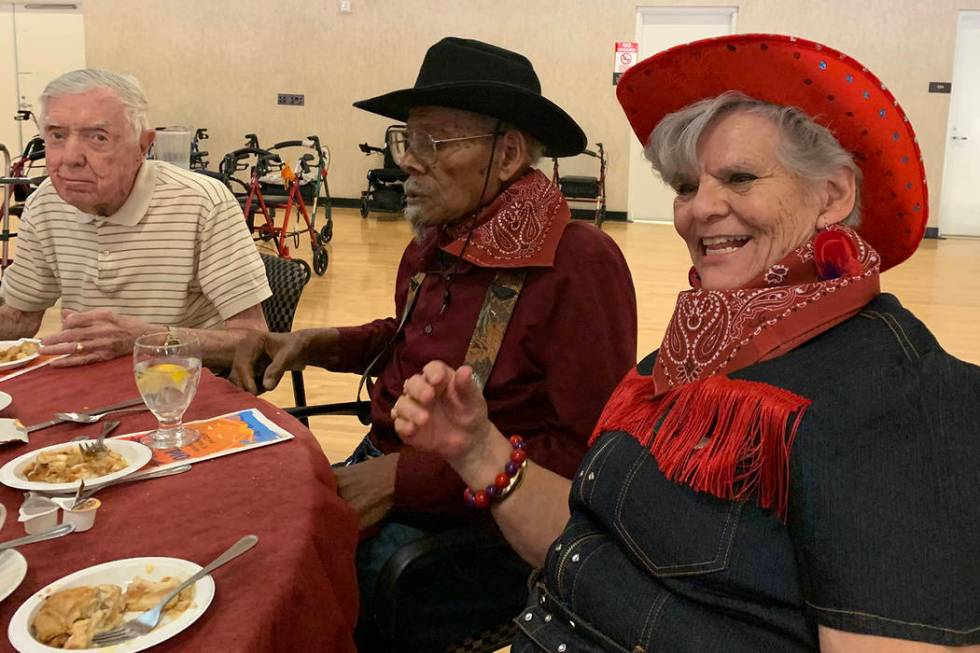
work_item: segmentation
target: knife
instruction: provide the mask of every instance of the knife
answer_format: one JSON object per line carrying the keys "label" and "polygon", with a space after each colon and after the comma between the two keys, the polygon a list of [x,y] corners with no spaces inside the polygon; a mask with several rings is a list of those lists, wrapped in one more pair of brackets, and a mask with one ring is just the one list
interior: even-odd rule
{"label": "knife", "polygon": [[56,538],[70,533],[75,530],[75,524],[67,523],[56,527],[48,531],[15,539],[0,543],[0,551],[15,547]]}
{"label": "knife", "polygon": [[[143,398],[136,398],[103,407],[90,409],[83,411],[78,411],[84,414],[93,414],[111,411],[138,405],[143,403]],[[67,421],[59,418],[54,418],[47,421],[25,427],[28,433],[62,423]]]}

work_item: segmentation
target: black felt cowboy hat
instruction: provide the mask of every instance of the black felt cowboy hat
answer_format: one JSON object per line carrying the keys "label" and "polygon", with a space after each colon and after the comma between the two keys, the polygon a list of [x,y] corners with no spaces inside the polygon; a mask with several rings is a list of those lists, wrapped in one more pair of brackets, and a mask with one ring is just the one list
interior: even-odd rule
{"label": "black felt cowboy hat", "polygon": [[531,134],[544,145],[549,156],[571,156],[581,153],[587,145],[585,134],[572,118],[557,105],[542,96],[539,80],[530,61],[520,54],[475,40],[447,37],[433,45],[427,52],[413,88],[399,90],[354,103],[354,107],[404,122],[411,108],[421,106],[438,106],[465,110],[499,119],[515,125]]}

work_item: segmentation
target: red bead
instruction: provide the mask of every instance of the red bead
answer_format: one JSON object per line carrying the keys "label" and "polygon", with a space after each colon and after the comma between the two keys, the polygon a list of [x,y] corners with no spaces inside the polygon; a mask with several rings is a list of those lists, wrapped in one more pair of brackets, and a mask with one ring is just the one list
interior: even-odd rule
{"label": "red bead", "polygon": [[509,456],[511,460],[519,465],[524,462],[527,457],[526,451],[522,449],[514,449]]}
{"label": "red bead", "polygon": [[510,478],[507,474],[502,472],[497,475],[494,482],[495,486],[502,489],[508,486],[510,482]]}
{"label": "red bead", "polygon": [[523,438],[519,435],[512,435],[509,439],[510,444],[514,448],[524,448],[524,442]]}
{"label": "red bead", "polygon": [[475,497],[471,489],[467,487],[464,491],[464,500],[467,505],[471,507],[475,507]]}
{"label": "red bead", "polygon": [[475,507],[481,509],[485,509],[489,504],[489,499],[485,491],[481,489],[475,493]]}

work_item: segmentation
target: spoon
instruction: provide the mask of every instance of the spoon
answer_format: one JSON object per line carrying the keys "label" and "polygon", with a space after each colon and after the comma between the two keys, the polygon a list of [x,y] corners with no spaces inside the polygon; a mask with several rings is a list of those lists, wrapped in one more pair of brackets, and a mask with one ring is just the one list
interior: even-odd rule
{"label": "spoon", "polygon": [[93,414],[89,414],[76,412],[63,412],[55,413],[55,417],[61,420],[66,421],[85,424],[95,423],[108,414],[114,414],[143,411],[148,410],[144,404],[136,406]]}

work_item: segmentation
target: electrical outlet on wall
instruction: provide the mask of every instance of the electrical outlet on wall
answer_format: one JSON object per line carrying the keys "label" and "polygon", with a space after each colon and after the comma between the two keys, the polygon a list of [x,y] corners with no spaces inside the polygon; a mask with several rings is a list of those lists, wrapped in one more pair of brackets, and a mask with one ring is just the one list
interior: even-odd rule
{"label": "electrical outlet on wall", "polygon": [[277,97],[277,105],[294,106],[304,106],[305,96],[302,94],[294,94],[280,93]]}
{"label": "electrical outlet on wall", "polygon": [[352,7],[351,0],[340,0],[339,5],[339,9],[341,13],[352,13]]}

